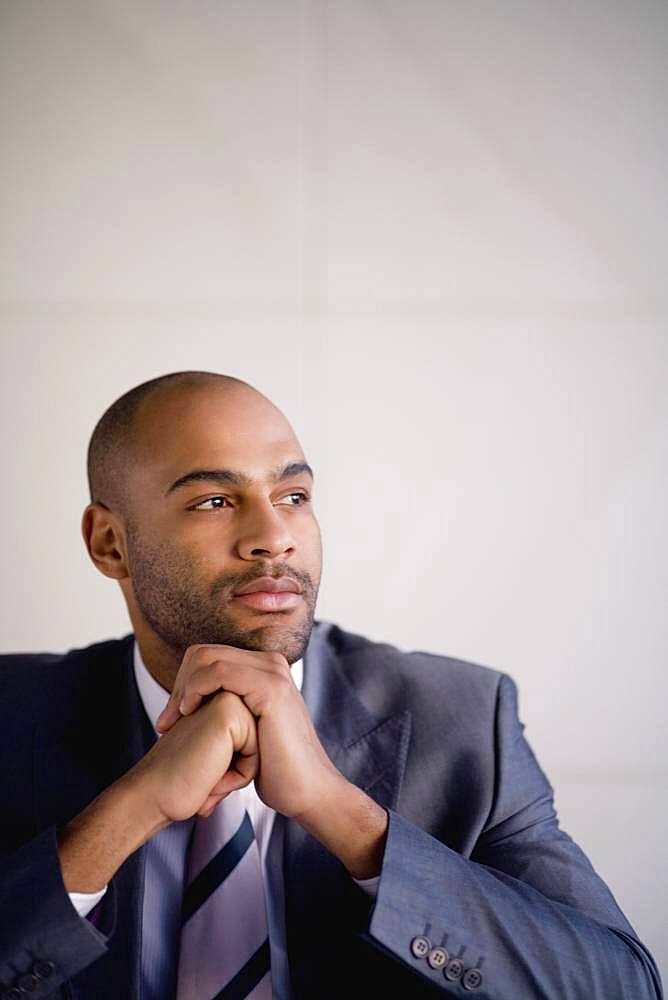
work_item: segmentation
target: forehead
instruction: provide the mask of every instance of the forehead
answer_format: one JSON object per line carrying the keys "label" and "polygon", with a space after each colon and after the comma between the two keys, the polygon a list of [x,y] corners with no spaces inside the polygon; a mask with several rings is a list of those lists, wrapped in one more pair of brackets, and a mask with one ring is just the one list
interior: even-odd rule
{"label": "forehead", "polygon": [[149,399],[137,413],[138,470],[144,485],[164,490],[181,475],[195,467],[210,468],[229,467],[242,471],[252,478],[260,480],[279,465],[303,457],[302,449],[288,421],[280,411],[262,396],[247,390],[206,388],[166,394],[157,399]]}

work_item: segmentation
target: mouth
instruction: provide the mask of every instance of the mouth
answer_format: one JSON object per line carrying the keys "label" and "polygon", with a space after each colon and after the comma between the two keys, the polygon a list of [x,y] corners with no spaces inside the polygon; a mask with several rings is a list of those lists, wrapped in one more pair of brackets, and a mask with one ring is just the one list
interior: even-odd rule
{"label": "mouth", "polygon": [[278,591],[274,592],[262,591],[255,591],[250,593],[233,596],[233,602],[238,602],[260,611],[271,612],[290,610],[294,609],[302,599],[301,595],[290,591]]}

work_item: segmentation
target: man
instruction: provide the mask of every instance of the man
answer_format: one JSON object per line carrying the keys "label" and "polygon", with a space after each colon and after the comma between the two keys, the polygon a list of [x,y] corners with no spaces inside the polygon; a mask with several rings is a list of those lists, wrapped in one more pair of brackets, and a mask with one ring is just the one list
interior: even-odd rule
{"label": "man", "polygon": [[513,680],[491,669],[421,652],[406,653],[313,619],[321,574],[321,537],[312,504],[312,473],[290,424],[267,398],[238,378],[188,371],[145,382],[117,400],[96,425],[87,454],[91,500],[81,519],[84,542],[97,570],[120,584],[134,632],[122,638],[57,655],[12,654],[1,658],[2,819],[0,997],[138,998],[327,997],[341,995],[478,996],[503,1000],[530,998],[657,998],[663,995],[656,965],[583,853],[558,826],[550,787],[521,731]]}

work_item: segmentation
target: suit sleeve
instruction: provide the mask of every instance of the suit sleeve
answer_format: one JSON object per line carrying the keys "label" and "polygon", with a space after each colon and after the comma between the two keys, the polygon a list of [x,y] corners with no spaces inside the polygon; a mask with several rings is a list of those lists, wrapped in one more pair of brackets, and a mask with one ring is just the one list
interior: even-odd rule
{"label": "suit sleeve", "polygon": [[0,984],[9,990],[13,988],[30,992],[38,989],[49,994],[107,951],[107,942],[113,931],[113,926],[95,927],[90,921],[79,915],[64,886],[59,860],[56,828],[52,825],[13,852],[4,856],[0,861]]}
{"label": "suit sleeve", "polygon": [[376,903],[363,939],[411,968],[429,996],[436,985],[447,996],[475,995],[488,1000],[538,999],[551,1000],[662,1000],[663,992],[656,964],[615,902],[614,897],[570,836],[560,829],[553,803],[553,791],[525,738],[517,712],[517,688],[511,677],[501,674],[496,705],[496,783],[491,814],[469,860],[390,809],[387,837]]}

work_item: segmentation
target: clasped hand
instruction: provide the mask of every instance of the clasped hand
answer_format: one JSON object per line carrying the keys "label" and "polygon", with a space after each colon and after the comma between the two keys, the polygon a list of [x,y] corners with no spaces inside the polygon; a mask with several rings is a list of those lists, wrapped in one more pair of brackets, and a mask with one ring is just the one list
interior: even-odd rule
{"label": "clasped hand", "polygon": [[226,770],[208,790],[196,812],[209,816],[223,797],[254,779],[258,795],[266,805],[288,817],[297,818],[311,816],[330,789],[344,780],[327,755],[319,740],[303,698],[294,681],[287,660],[278,652],[250,651],[227,645],[201,645],[189,646],[180,667],[168,703],[155,724],[162,734],[192,729],[195,734],[196,715],[216,713],[208,727],[223,742],[217,766]]}

